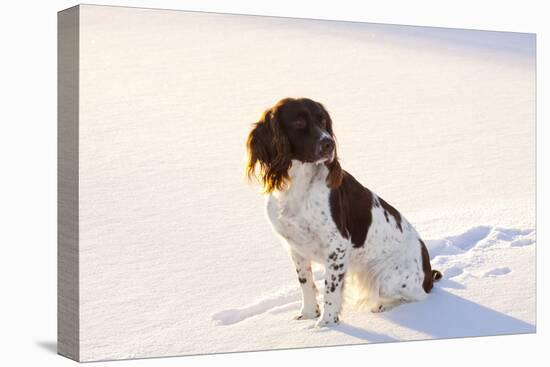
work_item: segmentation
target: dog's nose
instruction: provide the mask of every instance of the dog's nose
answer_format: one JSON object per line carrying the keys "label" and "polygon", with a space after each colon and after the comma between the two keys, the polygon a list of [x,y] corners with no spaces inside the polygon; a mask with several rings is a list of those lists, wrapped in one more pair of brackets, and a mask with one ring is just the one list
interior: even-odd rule
{"label": "dog's nose", "polygon": [[333,150],[335,146],[335,144],[334,140],[330,137],[323,137],[320,142],[320,154],[324,156],[330,154]]}

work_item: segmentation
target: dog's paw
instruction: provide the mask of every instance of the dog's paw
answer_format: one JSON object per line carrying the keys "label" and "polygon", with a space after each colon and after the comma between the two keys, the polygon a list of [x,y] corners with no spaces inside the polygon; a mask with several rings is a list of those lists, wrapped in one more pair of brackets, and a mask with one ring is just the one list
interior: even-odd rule
{"label": "dog's paw", "polygon": [[371,312],[375,313],[379,313],[388,311],[394,308],[403,302],[399,301],[394,301],[396,302],[384,303],[380,303],[375,305],[371,308]]}
{"label": "dog's paw", "polygon": [[338,316],[334,316],[336,317],[330,318],[324,317],[318,320],[315,325],[318,328],[336,326],[334,325],[338,325],[339,321],[339,317]]}
{"label": "dog's paw", "polygon": [[303,309],[301,310],[300,314],[293,318],[296,320],[317,319],[320,315],[320,310],[318,305],[316,305],[315,309],[311,310],[307,310]]}
{"label": "dog's paw", "polygon": [[379,313],[383,312],[387,310],[385,305],[383,304],[377,304],[371,308],[371,312],[374,313]]}

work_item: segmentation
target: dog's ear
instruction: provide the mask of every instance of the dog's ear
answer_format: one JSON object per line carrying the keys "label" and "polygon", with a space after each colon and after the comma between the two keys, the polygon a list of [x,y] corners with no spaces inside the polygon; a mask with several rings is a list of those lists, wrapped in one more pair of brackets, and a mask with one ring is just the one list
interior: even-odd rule
{"label": "dog's ear", "polygon": [[271,129],[267,124],[265,115],[271,113],[268,109],[262,116],[259,122],[254,123],[246,141],[247,155],[247,161],[246,172],[248,179],[258,178],[256,171],[259,165],[261,175],[262,166],[268,165],[273,159],[273,146],[272,148],[273,134]]}
{"label": "dog's ear", "polygon": [[260,120],[254,124],[252,129],[248,136],[246,145],[248,154],[248,160],[246,168],[246,172],[249,179],[256,178],[261,182],[266,193],[285,188],[289,180],[288,171],[291,165],[290,152],[290,146],[287,138],[283,131],[277,118],[277,107],[265,111]]}
{"label": "dog's ear", "polygon": [[329,170],[326,180],[327,186],[332,189],[337,189],[341,185],[343,178],[344,173],[338,161],[338,158],[335,152],[335,156],[332,162],[326,164]]}
{"label": "dog's ear", "polygon": [[[332,189],[337,189],[341,185],[344,173],[338,161],[338,157],[336,148],[335,146],[334,159],[329,163],[325,163],[329,170],[329,173],[326,180],[328,187]],[[333,129],[332,124],[332,120],[328,112],[322,104],[318,103],[325,116],[326,122],[326,130],[332,137],[336,143],[336,138]]]}

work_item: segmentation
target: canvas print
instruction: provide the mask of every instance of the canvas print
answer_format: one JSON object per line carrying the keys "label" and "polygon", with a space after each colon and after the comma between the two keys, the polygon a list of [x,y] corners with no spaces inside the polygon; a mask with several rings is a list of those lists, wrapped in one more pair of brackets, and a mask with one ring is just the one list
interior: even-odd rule
{"label": "canvas print", "polygon": [[535,132],[536,113],[536,38],[534,34],[321,20],[283,18],[104,6],[81,5],[58,12],[58,229],[58,352],[77,361],[90,361],[406,341],[536,332],[536,202]]}

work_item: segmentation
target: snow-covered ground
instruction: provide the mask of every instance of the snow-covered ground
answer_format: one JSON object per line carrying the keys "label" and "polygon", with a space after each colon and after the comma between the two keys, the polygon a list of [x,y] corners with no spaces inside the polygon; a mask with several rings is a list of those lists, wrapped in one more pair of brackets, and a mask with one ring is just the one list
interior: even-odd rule
{"label": "snow-covered ground", "polygon": [[[81,133],[89,138],[81,147],[81,328],[82,358],[87,360],[272,349],[535,332],[535,70],[534,35],[403,27],[367,24],[233,16],[86,6],[81,15]],[[299,309],[299,288],[291,262],[264,217],[264,198],[243,179],[245,138],[250,126],[263,110],[285,96],[305,96],[322,102],[333,117],[342,165],[361,182],[400,210],[425,238],[434,266],[445,274],[426,301],[401,306],[381,315],[345,309],[340,326],[315,330],[313,321],[293,321]],[[317,280],[322,278],[322,268],[314,269]]]}

